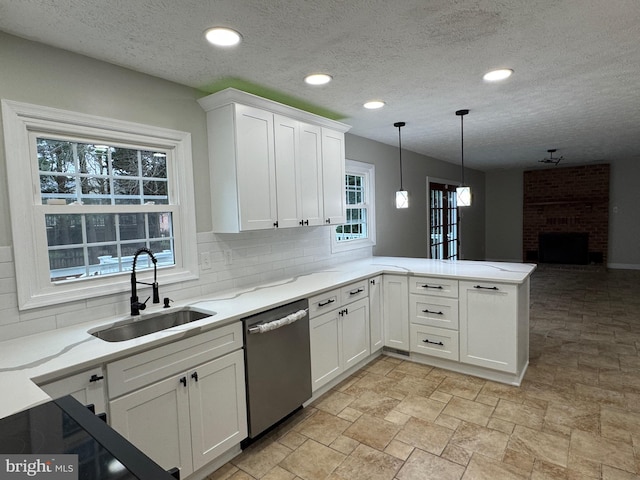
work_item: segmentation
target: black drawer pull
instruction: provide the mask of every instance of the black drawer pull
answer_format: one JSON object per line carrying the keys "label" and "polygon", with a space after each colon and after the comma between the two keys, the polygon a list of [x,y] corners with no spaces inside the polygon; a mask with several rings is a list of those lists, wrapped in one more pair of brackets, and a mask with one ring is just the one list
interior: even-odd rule
{"label": "black drawer pull", "polygon": [[325,302],[322,302],[318,303],[318,307],[322,307],[330,304],[335,302],[335,299],[330,299]]}
{"label": "black drawer pull", "polygon": [[104,379],[104,376],[99,376],[96,374],[92,374],[89,380],[89,382],[96,382]]}
{"label": "black drawer pull", "polygon": [[424,339],[423,342],[426,343],[432,344],[440,346],[444,346],[443,342],[442,341],[438,342],[431,341],[428,339]]}
{"label": "black drawer pull", "polygon": [[179,382],[183,384],[184,387],[188,386],[187,385],[187,380],[185,376],[184,376],[179,379]]}
{"label": "black drawer pull", "polygon": [[350,295],[356,295],[364,291],[364,288],[358,288],[357,290],[351,291],[350,290]]}
{"label": "black drawer pull", "polygon": [[421,311],[424,313],[426,313],[439,315],[443,315],[445,314],[441,311],[431,311],[427,309]]}
{"label": "black drawer pull", "polygon": [[438,289],[442,290],[444,288],[440,285],[434,286],[432,285],[424,284],[420,287],[425,288]]}
{"label": "black drawer pull", "polygon": [[195,382],[198,382],[198,375],[197,371],[192,373],[191,378],[195,380]]}
{"label": "black drawer pull", "polygon": [[487,287],[479,285],[475,285],[474,288],[478,289],[495,290],[495,291],[499,290],[499,288],[494,286],[492,287]]}

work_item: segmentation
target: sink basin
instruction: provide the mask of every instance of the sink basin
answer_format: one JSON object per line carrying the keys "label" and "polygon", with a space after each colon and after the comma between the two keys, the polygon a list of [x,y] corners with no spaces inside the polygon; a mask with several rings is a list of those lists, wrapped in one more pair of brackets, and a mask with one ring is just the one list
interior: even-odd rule
{"label": "sink basin", "polygon": [[165,313],[151,314],[147,316],[143,316],[139,319],[131,320],[103,329],[92,332],[90,332],[93,336],[109,342],[118,342],[132,339],[180,325],[203,319],[215,315],[215,314],[201,312],[187,308]]}

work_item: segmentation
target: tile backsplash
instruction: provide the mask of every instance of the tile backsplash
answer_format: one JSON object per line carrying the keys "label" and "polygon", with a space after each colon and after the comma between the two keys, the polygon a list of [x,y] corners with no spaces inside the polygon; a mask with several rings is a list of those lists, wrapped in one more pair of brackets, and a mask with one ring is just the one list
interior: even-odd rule
{"label": "tile backsplash", "polygon": [[[163,286],[161,274],[159,278],[161,298],[167,296],[176,301],[203,298],[216,292],[238,287],[250,286],[299,275],[347,261],[372,256],[372,247],[367,247],[346,252],[331,253],[331,226],[247,232],[232,234],[199,233],[197,237],[200,276],[198,280]],[[90,320],[126,314],[129,309],[129,292],[23,311],[18,310],[12,247],[0,247],[0,341],[56,329]]]}

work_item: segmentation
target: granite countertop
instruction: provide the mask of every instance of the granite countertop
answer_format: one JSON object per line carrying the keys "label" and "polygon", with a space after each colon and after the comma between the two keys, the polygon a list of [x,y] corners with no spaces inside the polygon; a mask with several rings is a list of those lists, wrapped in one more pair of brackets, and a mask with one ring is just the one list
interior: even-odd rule
{"label": "granite countertop", "polygon": [[446,261],[398,257],[370,257],[302,275],[243,289],[239,288],[175,304],[169,309],[153,306],[144,311],[140,318],[162,310],[168,312],[187,306],[209,313],[215,312],[214,316],[123,342],[107,342],[92,336],[89,332],[129,318],[125,315],[118,318],[103,318],[64,328],[7,341],[0,342],[0,383],[8,389],[0,398],[0,418],[50,400],[49,396],[36,385],[69,375],[185,337],[195,329],[203,331],[229,324],[245,317],[301,298],[305,298],[362,279],[385,273],[412,275],[431,275],[440,277],[519,284],[524,282],[535,269],[535,265],[514,263],[462,261]]}

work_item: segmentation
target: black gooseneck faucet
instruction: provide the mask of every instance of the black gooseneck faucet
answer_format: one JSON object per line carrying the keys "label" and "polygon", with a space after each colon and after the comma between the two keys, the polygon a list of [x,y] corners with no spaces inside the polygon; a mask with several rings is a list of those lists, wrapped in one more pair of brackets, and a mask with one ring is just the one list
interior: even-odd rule
{"label": "black gooseneck faucet", "polygon": [[[144,310],[149,297],[144,302],[140,302],[137,295],[136,286],[138,283],[152,286],[153,298],[153,303],[160,303],[159,292],[159,288],[157,280],[157,260],[150,249],[144,247],[139,249],[138,249],[134,255],[133,260],[131,278],[131,315],[135,316],[140,314],[140,310]],[[137,258],[141,253],[146,253],[151,259],[153,263],[154,273],[153,283],[137,281],[136,276],[136,264]]]}

